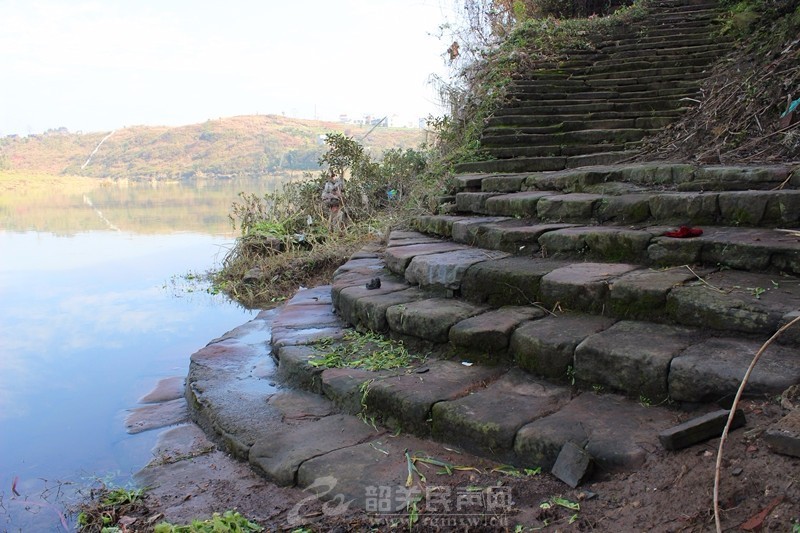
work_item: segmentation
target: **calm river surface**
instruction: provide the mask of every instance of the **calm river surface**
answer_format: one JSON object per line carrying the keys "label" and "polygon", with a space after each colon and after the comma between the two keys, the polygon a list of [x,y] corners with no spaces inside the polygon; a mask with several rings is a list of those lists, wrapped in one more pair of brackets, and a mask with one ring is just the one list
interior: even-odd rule
{"label": "calm river surface", "polygon": [[205,291],[206,286],[186,278],[217,266],[234,240],[227,213],[239,190],[264,191],[270,183],[232,182],[195,184],[74,186],[60,183],[51,187],[0,189],[0,531],[64,531],[59,512],[71,521],[64,509],[79,488],[99,478],[123,487],[148,460],[158,431],[129,436],[122,425],[127,411],[162,378],[186,375],[190,355],[216,337],[252,318],[255,313]]}

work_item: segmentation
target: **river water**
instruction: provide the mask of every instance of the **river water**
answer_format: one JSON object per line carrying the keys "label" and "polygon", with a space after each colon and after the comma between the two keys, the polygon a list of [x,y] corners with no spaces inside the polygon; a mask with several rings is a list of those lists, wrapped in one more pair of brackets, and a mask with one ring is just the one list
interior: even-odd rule
{"label": "river water", "polygon": [[190,355],[213,339],[256,315],[221,296],[210,294],[196,276],[218,266],[235,238],[226,214],[239,191],[264,191],[272,183],[227,181],[215,183],[75,185],[61,179],[51,186],[0,188],[0,531],[64,531],[62,516],[70,526],[73,519],[66,508],[75,500],[77,490],[99,480],[123,486],[150,458],[157,431],[128,436],[122,424],[129,409],[162,378],[186,375]]}

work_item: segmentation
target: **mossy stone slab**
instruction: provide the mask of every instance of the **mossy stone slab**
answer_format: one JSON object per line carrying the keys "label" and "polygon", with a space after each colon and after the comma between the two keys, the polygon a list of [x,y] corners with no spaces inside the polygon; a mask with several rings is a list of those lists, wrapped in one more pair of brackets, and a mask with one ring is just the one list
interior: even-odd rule
{"label": "mossy stone slab", "polygon": [[673,424],[673,415],[668,410],[655,407],[645,407],[616,396],[583,393],[557,412],[527,424],[518,430],[514,446],[518,464],[531,467],[541,466],[545,470],[551,470],[565,442],[571,442],[585,449],[602,469],[610,471],[630,470],[640,467],[647,460],[648,450],[658,449],[657,432],[664,427],[668,427]]}
{"label": "mossy stone slab", "polygon": [[503,252],[476,248],[469,248],[443,253],[415,256],[405,271],[405,278],[411,285],[418,285],[422,288],[441,293],[450,290],[459,290],[464,273],[470,266],[483,261],[500,259],[509,255]]}
{"label": "mossy stone slab", "polygon": [[609,285],[617,278],[638,268],[637,266],[621,263],[575,263],[554,270],[541,278],[540,293],[540,301],[549,307],[559,306],[564,310],[587,311],[602,311],[606,304],[606,299]]}
{"label": "mossy stone slab", "polygon": [[[673,288],[680,286],[684,283],[697,279],[695,274],[686,267],[674,267],[665,270],[641,269],[623,275],[616,279],[610,287],[609,296],[610,309],[614,316],[630,319],[646,319],[656,321],[663,321],[666,317],[666,309],[667,296]],[[705,273],[699,269],[694,272]]]}
{"label": "mossy stone slab", "polygon": [[423,291],[417,288],[412,288],[401,291],[391,292],[380,294],[368,294],[363,296],[355,301],[353,326],[362,327],[375,332],[385,332],[389,330],[389,324],[386,318],[386,313],[387,309],[393,306],[409,303],[429,298]]}
{"label": "mossy stone slab", "polygon": [[460,321],[487,311],[486,307],[459,300],[440,298],[432,298],[389,307],[386,312],[386,318],[391,330],[398,333],[436,343],[444,343],[448,342],[449,329]]}
{"label": "mossy stone slab", "polygon": [[542,248],[553,254],[561,253],[580,254],[585,257],[609,261],[643,261],[646,255],[646,250],[653,236],[651,232],[606,226],[596,227],[577,227],[562,229],[545,233],[539,240]]}
{"label": "mossy stone slab", "polygon": [[613,318],[591,315],[569,314],[558,316],[550,316],[542,319],[524,323],[514,331],[510,341],[509,352],[519,367],[529,372],[555,380],[565,382],[569,379],[568,372],[569,367],[574,367],[574,353],[577,346],[589,336],[601,332],[615,323]]}
{"label": "mossy stone slab", "polygon": [[699,331],[686,328],[632,321],[619,322],[602,332],[588,337],[575,349],[575,378],[588,385],[598,385],[657,402],[666,399],[669,393],[668,380],[671,361],[688,347],[702,339]]}
{"label": "mossy stone slab", "polygon": [[448,361],[431,361],[428,365],[416,369],[408,374],[375,381],[370,386],[364,400],[368,413],[379,415],[388,426],[400,427],[421,435],[428,435],[430,430],[429,420],[432,406],[438,402],[457,399],[476,389],[484,386],[504,373],[504,369],[478,366],[465,366],[459,363]]}
{"label": "mossy stone slab", "polygon": [[541,191],[526,191],[509,194],[505,194],[487,199],[485,206],[486,212],[491,215],[527,217],[537,217],[537,204],[541,198],[553,195],[553,192]]}
{"label": "mossy stone slab", "polygon": [[727,270],[706,275],[703,282],[697,281],[673,288],[667,296],[667,313],[672,320],[679,323],[720,330],[754,333],[771,334],[779,328],[785,314],[800,308],[800,278]]}
{"label": "mossy stone slab", "polygon": [[[673,400],[691,402],[711,402],[734,396],[749,365],[761,346],[762,342],[739,339],[713,338],[689,348],[672,361],[669,376],[669,393]],[[795,383],[800,383],[800,360],[795,349],[777,345],[773,345],[764,352],[749,378],[745,391],[747,395],[778,394]]]}
{"label": "mossy stone slab", "polygon": [[539,296],[541,279],[547,274],[559,268],[566,266],[566,262],[538,258],[524,257],[509,257],[504,259],[479,263],[469,268],[465,274],[462,283],[462,296],[468,300],[478,303],[485,303],[498,307],[504,305],[528,305],[539,301]]}
{"label": "mossy stone slab", "polygon": [[487,312],[459,322],[450,329],[449,336],[450,341],[453,345],[467,350],[472,353],[486,353],[490,354],[504,351],[508,347],[510,338],[515,329],[523,322],[543,317],[545,313],[541,308],[529,306],[509,306]]}

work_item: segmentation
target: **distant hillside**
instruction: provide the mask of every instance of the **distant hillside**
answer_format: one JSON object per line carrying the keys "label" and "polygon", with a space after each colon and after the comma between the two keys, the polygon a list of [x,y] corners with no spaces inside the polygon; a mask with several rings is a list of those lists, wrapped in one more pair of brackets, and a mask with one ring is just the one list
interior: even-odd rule
{"label": "distant hillside", "polygon": [[98,145],[110,132],[79,134],[58,130],[39,135],[0,138],[0,170],[25,171],[50,174],[65,174],[104,178],[153,179],[189,179],[193,177],[225,177],[242,176],[255,177],[288,170],[316,170],[318,158],[325,148],[319,137],[328,132],[342,132],[362,142],[376,156],[391,148],[417,148],[424,140],[423,130],[379,127],[362,140],[372,127],[290,118],[272,115],[230,117],[182,127],[162,127],[136,126],[117,130],[104,141],[87,165],[82,167]]}

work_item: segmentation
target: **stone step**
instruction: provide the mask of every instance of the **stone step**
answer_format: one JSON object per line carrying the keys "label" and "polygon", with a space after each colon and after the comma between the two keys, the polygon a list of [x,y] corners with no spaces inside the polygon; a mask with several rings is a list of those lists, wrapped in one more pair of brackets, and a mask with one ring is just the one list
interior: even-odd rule
{"label": "stone step", "polygon": [[537,115],[565,115],[578,113],[619,112],[637,112],[641,113],[667,111],[672,111],[687,106],[685,102],[668,99],[645,99],[641,101],[612,100],[593,103],[571,103],[565,102],[546,105],[540,102],[518,102],[498,110],[493,114],[497,116],[518,115],[524,114]]}
{"label": "stone step", "polygon": [[462,163],[455,165],[455,172],[460,173],[473,173],[477,172],[490,173],[506,173],[552,171],[598,165],[609,165],[629,160],[638,154],[636,150],[626,151],[599,152],[585,155],[545,157],[519,157],[507,159],[499,159]]}
{"label": "stone step", "polygon": [[681,107],[675,110],[661,111],[656,114],[643,114],[642,112],[612,111],[589,113],[582,115],[577,114],[540,116],[522,115],[502,115],[490,117],[487,123],[487,128],[511,128],[523,126],[532,127],[543,127],[567,123],[580,123],[582,118],[589,125],[594,121],[615,120],[635,120],[634,127],[647,127],[648,120],[656,121],[665,120],[671,121],[687,110]]}
{"label": "stone step", "polygon": [[536,146],[523,146],[499,148],[493,147],[490,152],[492,156],[498,159],[533,157],[553,157],[562,156],[571,157],[581,155],[632,150],[639,146],[639,142],[627,142],[620,144],[612,144],[608,143],[598,144],[544,145]]}
{"label": "stone step", "polygon": [[[699,166],[682,163],[653,162],[574,169],[549,173],[506,174],[501,176],[480,176],[473,184],[473,189],[485,192],[517,192],[529,190],[540,190],[564,193],[575,192],[598,192],[597,186],[613,183],[625,183],[642,188],[656,188],[677,191],[732,191],[765,190],[793,189],[800,187],[800,176],[796,176],[793,165],[759,165],[729,166],[715,165]],[[456,177],[458,183],[462,177]]]}
{"label": "stone step", "polygon": [[585,80],[602,80],[632,78],[640,81],[679,80],[699,79],[705,77],[704,73],[708,67],[705,64],[700,66],[673,67],[663,68],[654,68],[619,72],[614,69],[606,72],[597,72],[593,70],[588,70],[583,73],[571,75],[572,79]]}
{"label": "stone step", "polygon": [[665,116],[659,117],[649,117],[634,116],[630,118],[573,120],[551,121],[551,124],[535,126],[508,125],[488,126],[483,130],[486,137],[501,135],[518,134],[551,134],[584,130],[650,129],[656,129],[664,127],[674,121],[674,117]]}
{"label": "stone step", "polygon": [[571,92],[565,92],[554,90],[544,90],[533,87],[516,87],[512,86],[507,89],[506,97],[523,101],[529,99],[537,99],[545,98],[551,101],[564,101],[611,100],[626,98],[646,98],[651,99],[668,97],[672,98],[693,97],[700,93],[699,89],[694,87],[687,87],[656,89],[642,86],[624,91],[619,91],[607,88],[600,90],[591,90]]}
{"label": "stone step", "polygon": [[541,146],[553,143],[560,144],[573,144],[608,143],[615,144],[639,141],[652,132],[640,129],[586,129],[566,132],[538,134],[520,134],[488,135],[481,138],[482,145],[490,150],[494,147]]}

